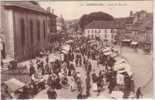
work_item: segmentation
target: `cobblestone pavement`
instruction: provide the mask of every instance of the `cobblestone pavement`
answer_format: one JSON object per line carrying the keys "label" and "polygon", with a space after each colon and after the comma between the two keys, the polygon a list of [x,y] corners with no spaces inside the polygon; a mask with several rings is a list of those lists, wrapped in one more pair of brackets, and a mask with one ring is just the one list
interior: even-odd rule
{"label": "cobblestone pavement", "polygon": [[[142,90],[144,97],[150,98],[153,97],[153,55],[151,54],[146,55],[142,50],[138,50],[137,52],[133,51],[135,50],[127,47],[123,47],[121,50],[121,55],[126,58],[129,63],[131,66],[132,72],[133,70],[134,76],[135,86],[136,88],[140,86],[144,88]],[[116,48],[118,48],[117,46]]]}
{"label": "cobblestone pavement", "polygon": [[[152,65],[153,65],[152,59],[152,55],[145,55],[143,51],[139,50],[136,52],[132,49],[131,48],[123,47],[121,50],[121,55],[128,61],[132,68],[131,68],[134,74],[134,76],[135,84],[136,88],[140,86],[145,87],[142,90],[144,97],[150,98],[153,97],[153,83],[152,79],[153,69]],[[58,96],[58,98],[77,98],[77,96],[78,92],[76,91],[73,92],[68,89],[60,89],[62,90],[57,90]],[[105,90],[101,92],[101,93],[98,97],[96,92],[91,91],[91,98],[103,98],[110,97],[110,96],[105,86]],[[81,76],[84,76],[82,77],[83,83],[83,89],[85,89],[85,79],[86,73],[83,67],[77,67],[76,70],[80,72]],[[35,98],[47,98],[46,89],[45,89],[35,96]],[[98,71],[100,69],[97,65],[96,61],[89,59],[91,62],[95,71]],[[114,47],[117,48],[119,47]]]}

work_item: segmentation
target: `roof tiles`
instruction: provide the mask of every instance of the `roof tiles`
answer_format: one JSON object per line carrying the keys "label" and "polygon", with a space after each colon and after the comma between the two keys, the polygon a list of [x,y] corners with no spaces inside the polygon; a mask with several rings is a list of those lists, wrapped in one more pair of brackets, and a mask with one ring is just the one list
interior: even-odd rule
{"label": "roof tiles", "polygon": [[116,29],[124,27],[123,26],[115,21],[92,21],[91,23],[85,26],[85,29]]}
{"label": "roof tiles", "polygon": [[3,1],[2,4],[3,5],[7,7],[17,7],[26,9],[35,11],[46,14],[48,13],[46,10],[41,7],[40,6],[40,5],[32,3],[33,2],[23,1]]}

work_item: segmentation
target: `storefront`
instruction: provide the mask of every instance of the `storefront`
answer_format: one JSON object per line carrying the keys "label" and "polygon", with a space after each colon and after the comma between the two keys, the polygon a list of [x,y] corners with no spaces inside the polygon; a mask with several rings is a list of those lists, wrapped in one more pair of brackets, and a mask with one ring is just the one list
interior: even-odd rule
{"label": "storefront", "polygon": [[130,46],[131,42],[131,40],[129,39],[125,39],[121,41],[122,45],[125,46]]}

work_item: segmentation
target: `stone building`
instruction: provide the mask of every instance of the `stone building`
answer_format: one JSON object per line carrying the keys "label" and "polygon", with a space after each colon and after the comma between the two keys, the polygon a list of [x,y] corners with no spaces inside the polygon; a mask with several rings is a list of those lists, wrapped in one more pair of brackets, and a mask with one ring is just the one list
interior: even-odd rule
{"label": "stone building", "polygon": [[[3,47],[2,54],[4,59],[6,59],[9,57],[16,59],[19,61],[25,60],[30,58],[34,57],[39,54],[39,52],[43,49],[48,49],[50,44],[49,45],[48,38],[49,34],[50,36],[50,27],[51,29],[49,22],[51,18],[52,14],[40,7],[40,6],[37,2],[21,1],[23,2],[17,1],[2,1],[4,2],[0,2],[1,4],[1,10],[0,23],[1,21],[0,30],[1,28],[0,38],[2,38],[3,43]],[[56,17],[52,17],[55,20]]]}
{"label": "stone building", "polygon": [[64,33],[62,34],[66,33],[66,24],[64,19],[62,15],[59,17],[57,17],[57,33]]}
{"label": "stone building", "polygon": [[104,42],[106,42],[107,45],[111,45],[111,43],[115,41],[115,37],[117,33],[122,27],[123,26],[121,26],[114,21],[94,21],[92,22],[86,26],[84,28],[84,32],[86,37],[94,38],[98,38]]}
{"label": "stone building", "polygon": [[122,34],[118,36],[121,38],[124,39],[132,40],[130,41],[137,42],[139,45],[139,47],[145,47],[145,45],[146,43],[149,48],[152,48],[153,38],[152,39],[153,33],[153,16],[152,14],[147,12],[143,10],[141,11],[139,11],[134,13],[131,11],[128,17],[120,18],[115,18],[115,21],[117,21],[117,23],[120,23],[124,25],[125,27],[125,28],[124,32],[120,33]]}

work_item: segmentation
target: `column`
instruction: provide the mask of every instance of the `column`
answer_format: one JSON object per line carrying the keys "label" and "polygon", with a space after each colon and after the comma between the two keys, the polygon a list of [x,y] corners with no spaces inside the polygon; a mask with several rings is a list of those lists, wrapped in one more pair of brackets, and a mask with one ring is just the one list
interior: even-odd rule
{"label": "column", "polygon": [[1,61],[2,63],[2,57],[1,52],[3,48],[2,39],[0,37],[0,71],[2,66],[2,65]]}

